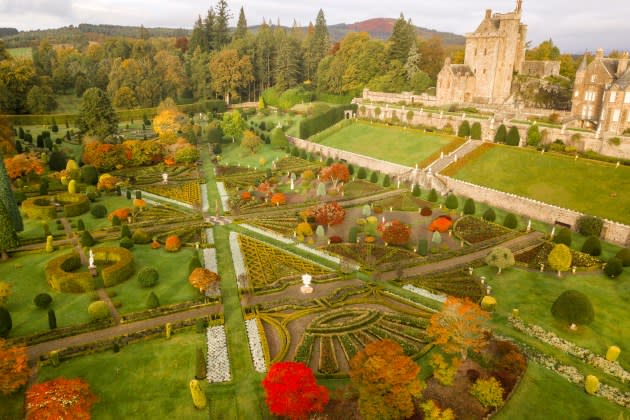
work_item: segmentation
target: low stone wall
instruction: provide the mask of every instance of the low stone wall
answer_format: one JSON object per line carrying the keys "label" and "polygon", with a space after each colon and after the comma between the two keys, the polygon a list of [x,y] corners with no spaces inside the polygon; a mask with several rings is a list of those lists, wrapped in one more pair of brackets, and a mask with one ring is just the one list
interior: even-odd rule
{"label": "low stone wall", "polygon": [[[527,131],[531,125],[506,121],[494,121],[492,117],[482,117],[478,115],[467,114],[463,112],[458,114],[413,108],[400,105],[382,105],[362,103],[359,107],[359,117],[386,121],[395,116],[405,123],[435,127],[441,129],[450,124],[456,132],[461,122],[465,119],[471,123],[480,122],[482,129],[482,139],[486,141],[493,141],[497,128],[503,123],[506,127],[515,126],[519,131],[522,145],[526,143]],[[621,143],[617,146],[609,142],[610,136],[597,134],[593,132],[571,129],[540,126],[540,132],[546,131],[546,144],[551,143],[558,139],[566,145],[574,147],[581,152],[589,150],[608,156],[623,159],[630,159],[630,137],[617,136]],[[413,118],[408,121],[406,113],[413,110]],[[377,119],[375,109],[380,108],[380,113]],[[361,112],[362,107],[365,107],[365,112]]]}
{"label": "low stone wall", "polygon": [[[575,228],[578,219],[585,214],[572,210],[566,209],[528,198],[480,186],[446,176],[437,175],[454,194],[473,198],[477,201],[486,203],[491,206],[501,208],[520,215],[552,224],[558,222],[569,225]],[[602,232],[602,238],[607,241],[626,246],[630,244],[630,226],[625,225],[604,219],[604,226]]]}

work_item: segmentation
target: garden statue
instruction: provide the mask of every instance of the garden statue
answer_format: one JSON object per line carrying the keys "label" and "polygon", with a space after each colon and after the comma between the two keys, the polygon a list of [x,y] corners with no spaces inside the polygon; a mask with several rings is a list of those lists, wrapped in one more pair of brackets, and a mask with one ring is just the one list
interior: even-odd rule
{"label": "garden statue", "polygon": [[532,227],[532,223],[531,219],[529,219],[527,227],[527,232],[530,232]]}
{"label": "garden statue", "polygon": [[312,276],[308,274],[303,274],[302,277],[303,284],[300,289],[302,293],[307,294],[313,293],[313,289],[311,285]]}
{"label": "garden statue", "polygon": [[94,260],[94,254],[91,248],[89,251],[89,263],[88,268],[90,269],[94,269],[96,268]]}
{"label": "garden statue", "polygon": [[166,172],[162,174],[162,183],[164,184],[168,184],[168,172],[167,174]]}
{"label": "garden statue", "polygon": [[295,187],[294,182],[294,178],[291,178],[290,181],[290,190],[293,191]]}

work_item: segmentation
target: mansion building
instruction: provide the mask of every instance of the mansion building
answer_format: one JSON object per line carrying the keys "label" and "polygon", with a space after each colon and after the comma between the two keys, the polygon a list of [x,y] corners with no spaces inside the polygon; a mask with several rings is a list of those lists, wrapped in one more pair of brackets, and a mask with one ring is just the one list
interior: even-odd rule
{"label": "mansion building", "polygon": [[605,58],[603,50],[599,48],[592,63],[588,64],[586,55],[576,73],[572,103],[571,114],[584,126],[596,128],[602,132],[620,135],[630,130],[630,73],[628,52],[623,53],[620,58]]}
{"label": "mansion building", "polygon": [[451,64],[450,58],[446,59],[445,63],[437,78],[436,94],[438,103],[457,103],[490,104],[494,105],[513,104],[512,88],[515,73],[542,78],[559,74],[560,61],[525,61],[527,26],[521,22],[522,0],[517,0],[515,10],[511,12],[493,14],[491,10],[486,10],[485,17],[475,31],[466,35],[465,57],[464,64]]}

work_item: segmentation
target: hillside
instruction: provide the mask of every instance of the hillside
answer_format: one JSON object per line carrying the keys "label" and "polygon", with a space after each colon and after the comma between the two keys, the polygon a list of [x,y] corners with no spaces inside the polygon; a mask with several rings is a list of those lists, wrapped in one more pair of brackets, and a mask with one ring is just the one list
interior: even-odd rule
{"label": "hillside", "polygon": [[[6,47],[11,48],[29,47],[37,43],[44,38],[48,38],[52,44],[72,44],[76,46],[86,45],[90,41],[101,41],[105,38],[119,36],[136,38],[140,36],[141,27],[132,26],[79,24],[78,26],[71,25],[66,27],[51,29],[15,32],[10,30],[0,33],[0,37],[4,40]],[[379,39],[387,39],[391,35],[395,19],[387,18],[376,18],[350,24],[341,24],[329,25],[331,40],[335,42],[340,40],[352,31],[367,32],[373,37]],[[463,36],[445,32],[441,32],[421,27],[416,27],[417,34],[425,39],[435,36],[440,37],[445,45],[464,45],[465,40]],[[145,28],[150,37],[169,37],[190,36],[192,30],[179,28]],[[254,32],[260,29],[258,25],[249,28]],[[305,27],[300,29],[306,31]]]}

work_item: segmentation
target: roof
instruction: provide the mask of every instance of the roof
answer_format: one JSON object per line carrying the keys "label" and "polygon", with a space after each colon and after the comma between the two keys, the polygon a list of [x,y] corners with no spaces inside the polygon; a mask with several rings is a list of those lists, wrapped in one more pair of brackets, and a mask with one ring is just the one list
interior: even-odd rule
{"label": "roof", "polygon": [[469,66],[464,64],[451,64],[450,68],[454,75],[459,76],[474,76],[473,72]]}
{"label": "roof", "polygon": [[616,73],[618,64],[618,59],[603,58],[598,60],[604,65],[605,69],[606,68],[610,75],[614,77]]}
{"label": "roof", "polygon": [[475,33],[490,33],[498,31],[500,25],[500,21],[497,19],[489,18],[485,18],[476,30]]}
{"label": "roof", "polygon": [[613,84],[613,86],[617,86],[623,90],[624,90],[630,86],[630,69],[627,69],[624,74],[616,80]]}

